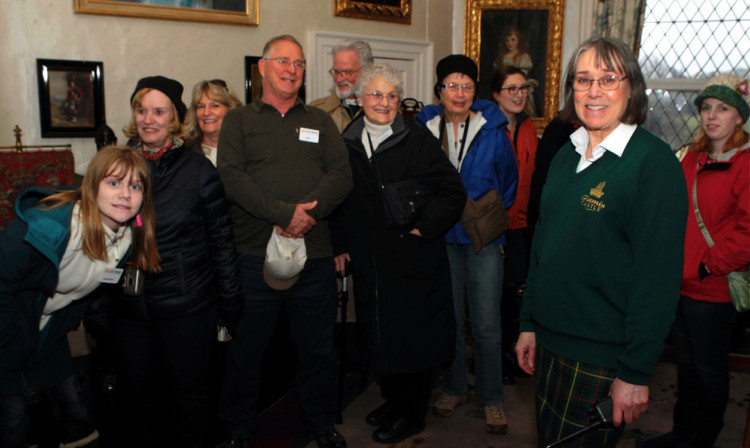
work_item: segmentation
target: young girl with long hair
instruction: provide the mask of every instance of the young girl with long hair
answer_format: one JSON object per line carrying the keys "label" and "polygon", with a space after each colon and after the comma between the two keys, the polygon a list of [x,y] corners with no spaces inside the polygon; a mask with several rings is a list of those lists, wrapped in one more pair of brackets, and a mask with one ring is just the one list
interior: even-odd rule
{"label": "young girl with long hair", "polygon": [[0,235],[0,446],[12,448],[24,446],[24,438],[29,425],[24,394],[29,391],[36,393],[42,392],[53,400],[65,432],[59,435],[62,446],[98,447],[98,434],[77,388],[72,374],[67,334],[78,327],[96,289],[103,283],[118,283],[123,271],[122,267],[128,259],[144,271],[158,271],[160,267],[154,232],[154,217],[148,164],[140,152],[127,147],[112,146],[101,149],[92,160],[78,189],[55,192],[39,188],[30,189],[19,196],[16,206],[17,217]]}

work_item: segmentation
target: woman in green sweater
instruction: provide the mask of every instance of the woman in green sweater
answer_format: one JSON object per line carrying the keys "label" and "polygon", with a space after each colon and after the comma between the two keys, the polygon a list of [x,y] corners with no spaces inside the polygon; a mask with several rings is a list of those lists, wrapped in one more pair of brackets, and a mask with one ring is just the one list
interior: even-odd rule
{"label": "woman in green sweater", "polygon": [[539,445],[544,446],[591,424],[587,409],[611,395],[614,404],[613,428],[594,431],[575,441],[580,446],[616,446],[625,423],[630,423],[648,408],[648,384],[674,316],[679,295],[687,203],[684,192],[686,188],[680,165],[668,145],[641,127],[648,111],[644,79],[634,55],[625,43],[613,38],[591,38],[578,47],[566,70],[563,120],[578,120],[583,124],[553,159],[542,195],[540,214],[532,247],[530,270],[521,315],[521,331],[516,348],[519,363],[526,372],[535,376]]}

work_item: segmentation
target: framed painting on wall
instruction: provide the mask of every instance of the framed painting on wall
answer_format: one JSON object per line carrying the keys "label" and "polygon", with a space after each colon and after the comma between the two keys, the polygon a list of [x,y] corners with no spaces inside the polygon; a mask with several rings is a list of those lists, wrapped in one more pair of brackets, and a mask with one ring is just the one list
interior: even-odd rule
{"label": "framed painting on wall", "polygon": [[385,21],[406,24],[411,24],[411,6],[412,0],[335,0],[334,16],[348,17],[381,21]]}
{"label": "framed painting on wall", "polygon": [[243,25],[258,25],[259,21],[258,4],[259,0],[116,0],[74,0],[76,13],[86,13],[175,20]]}
{"label": "framed painting on wall", "polygon": [[97,129],[105,120],[103,77],[103,62],[87,61],[37,59],[37,67],[41,130],[43,138],[64,137],[94,137]]}
{"label": "framed painting on wall", "polygon": [[514,65],[525,72],[532,90],[529,94],[529,102],[532,109],[532,118],[540,134],[547,124],[558,112],[564,15],[564,0],[466,0],[465,54],[473,59],[479,67],[479,81],[478,97],[491,98],[489,83],[495,71],[505,65]]}

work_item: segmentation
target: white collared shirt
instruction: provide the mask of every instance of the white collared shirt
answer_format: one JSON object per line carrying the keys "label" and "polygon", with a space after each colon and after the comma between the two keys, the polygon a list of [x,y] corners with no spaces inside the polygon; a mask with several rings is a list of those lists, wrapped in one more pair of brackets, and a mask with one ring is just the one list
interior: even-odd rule
{"label": "white collared shirt", "polygon": [[592,164],[604,155],[605,151],[609,151],[621,158],[626,146],[638,126],[636,125],[621,123],[598,145],[592,151],[592,157],[588,160],[585,155],[589,142],[589,135],[585,127],[581,127],[571,134],[570,138],[575,150],[581,157],[575,173],[579,173]]}

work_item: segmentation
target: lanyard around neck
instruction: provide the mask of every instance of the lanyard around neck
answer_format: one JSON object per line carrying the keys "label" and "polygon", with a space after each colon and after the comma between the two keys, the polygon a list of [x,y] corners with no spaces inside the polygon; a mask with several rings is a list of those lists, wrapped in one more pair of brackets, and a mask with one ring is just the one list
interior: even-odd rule
{"label": "lanyard around neck", "polygon": [[[446,138],[446,128],[447,128],[444,115],[441,115],[440,130],[440,135],[439,139],[441,144],[449,157],[450,157],[449,145]],[[470,120],[470,113],[464,123],[465,125],[463,135],[457,161],[458,167],[460,167],[463,156],[466,141],[468,136],[468,132]]]}

